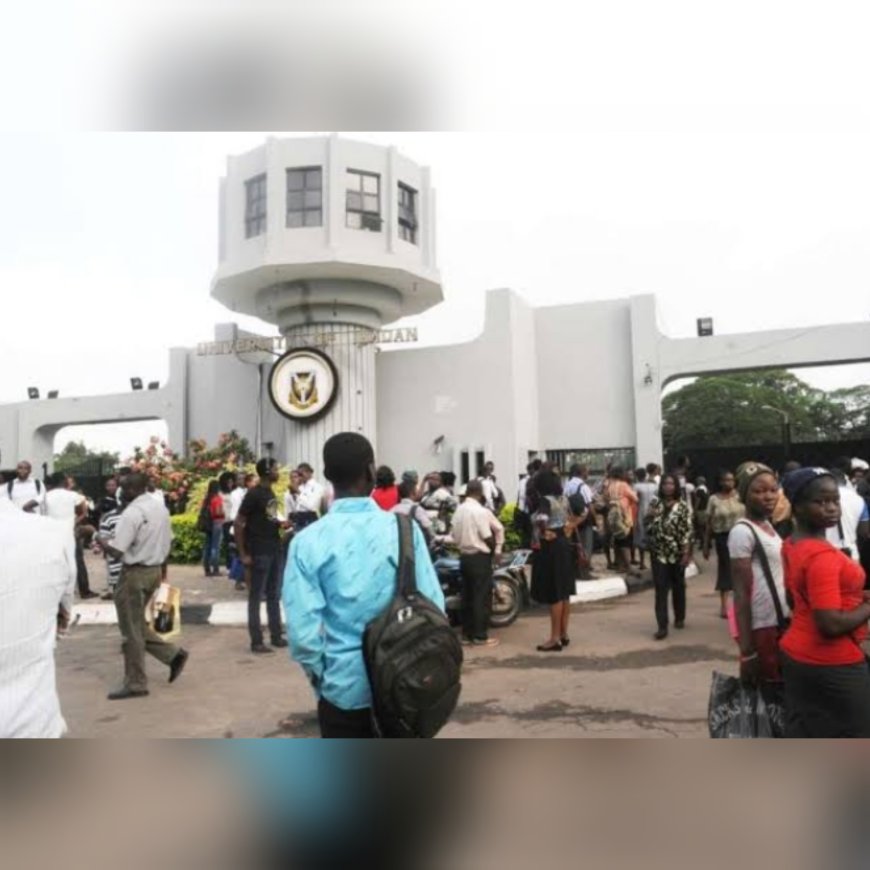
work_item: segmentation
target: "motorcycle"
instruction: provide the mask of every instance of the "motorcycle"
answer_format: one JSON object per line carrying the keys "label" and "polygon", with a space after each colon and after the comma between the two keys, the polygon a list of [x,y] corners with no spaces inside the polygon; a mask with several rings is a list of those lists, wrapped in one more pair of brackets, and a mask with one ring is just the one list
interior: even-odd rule
{"label": "motorcycle", "polygon": [[[532,550],[518,550],[511,553],[503,554],[493,573],[492,603],[489,624],[493,628],[503,628],[513,623],[521,611],[530,605],[528,572],[530,571]],[[460,560],[442,548],[436,551],[434,565],[445,599],[446,612],[451,625],[457,626],[461,624],[461,614],[463,605]]]}

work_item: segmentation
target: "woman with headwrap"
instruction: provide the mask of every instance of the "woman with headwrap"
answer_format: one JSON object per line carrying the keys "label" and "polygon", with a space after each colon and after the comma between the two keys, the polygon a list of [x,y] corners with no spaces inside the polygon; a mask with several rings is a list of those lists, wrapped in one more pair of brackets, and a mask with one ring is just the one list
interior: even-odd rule
{"label": "woman with headwrap", "polygon": [[867,623],[870,618],[870,594],[864,591],[864,572],[859,565],[826,540],[826,529],[836,526],[840,516],[840,494],[836,479],[827,470],[819,468],[801,468],[785,476],[784,486],[793,510],[796,531],[782,547],[787,587],[793,600],[794,618],[781,642],[786,704],[786,734],[791,737],[870,737],[870,671],[861,646],[868,634]]}
{"label": "woman with headwrap", "polygon": [[780,682],[779,641],[787,626],[789,610],[786,598],[781,555],[782,542],[770,521],[779,493],[779,487],[772,469],[759,463],[744,463],[737,473],[737,489],[745,508],[746,518],[736,521],[728,536],[728,544],[740,656],[740,673],[743,680],[751,683]]}

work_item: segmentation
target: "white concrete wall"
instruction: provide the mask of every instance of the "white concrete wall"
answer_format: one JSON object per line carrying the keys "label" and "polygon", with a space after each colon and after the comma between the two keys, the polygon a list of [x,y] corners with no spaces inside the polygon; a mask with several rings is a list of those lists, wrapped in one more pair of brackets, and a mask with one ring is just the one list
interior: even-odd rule
{"label": "white concrete wall", "polygon": [[183,451],[187,441],[187,368],[188,350],[181,348],[170,350],[169,380],[160,389],[94,396],[43,399],[5,405],[0,408],[0,462],[6,467],[13,467],[21,458],[30,461],[40,478],[44,462],[52,470],[54,439],[58,431],[68,425],[78,425],[125,422],[153,419],[165,419],[168,429],[168,442],[174,450]]}
{"label": "white concrete wall", "polygon": [[[535,449],[536,425],[534,403],[521,396],[522,420],[517,418],[518,390],[534,376],[533,346],[518,344],[509,327],[520,319],[526,304],[507,290],[488,293],[484,333],[476,340],[465,344],[379,353],[376,362],[378,402],[378,460],[398,471],[416,468],[420,473],[451,468],[459,475],[461,451],[468,449],[474,474],[474,452],[481,449],[496,466],[496,475],[511,498],[519,470],[527,464],[522,451]],[[434,452],[433,441],[444,435],[443,451],[439,456]],[[514,374],[524,368],[526,373]]]}
{"label": "white concrete wall", "polygon": [[631,447],[635,444],[633,367],[631,353],[631,314],[628,299],[533,309],[536,331],[539,430],[541,441],[546,449],[596,449]]}

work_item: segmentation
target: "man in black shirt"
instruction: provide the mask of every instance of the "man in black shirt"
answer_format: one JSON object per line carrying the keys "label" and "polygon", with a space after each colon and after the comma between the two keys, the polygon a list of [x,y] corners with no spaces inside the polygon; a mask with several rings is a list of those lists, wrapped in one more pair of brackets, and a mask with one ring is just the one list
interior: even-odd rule
{"label": "man in black shirt", "polygon": [[235,539],[242,564],[251,568],[248,608],[248,623],[252,652],[261,654],[274,652],[264,644],[260,615],[260,608],[264,590],[266,595],[268,621],[272,647],[287,647],[288,643],[282,636],[279,604],[282,588],[282,553],[280,543],[280,530],[283,524],[278,517],[278,503],[271,486],[278,478],[277,461],[268,457],[258,461],[256,469],[260,479],[259,485],[248,491],[241,504],[234,525]]}

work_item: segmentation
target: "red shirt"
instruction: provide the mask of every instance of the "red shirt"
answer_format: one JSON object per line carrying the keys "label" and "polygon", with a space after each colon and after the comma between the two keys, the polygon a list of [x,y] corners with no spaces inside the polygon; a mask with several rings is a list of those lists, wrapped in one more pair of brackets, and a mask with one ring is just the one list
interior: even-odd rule
{"label": "red shirt", "polygon": [[865,575],[861,567],[826,541],[815,539],[804,539],[797,542],[788,539],[783,543],[782,554],[786,586],[794,601],[792,624],[780,642],[781,649],[794,660],[805,664],[833,666],[855,664],[863,661],[865,656],[859,644],[869,635],[866,624],[849,634],[834,638],[827,638],[820,633],[813,617],[813,610],[833,610],[852,611],[862,603]]}
{"label": "red shirt", "polygon": [[214,495],[209,503],[209,508],[210,514],[213,520],[222,520],[225,518],[223,504],[223,499],[221,495]]}
{"label": "red shirt", "polygon": [[375,488],[372,493],[372,497],[377,504],[385,511],[389,511],[399,503],[399,499],[398,486],[394,486],[381,488]]}

